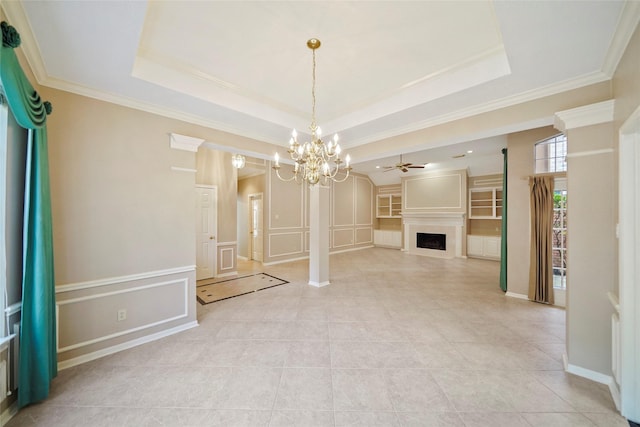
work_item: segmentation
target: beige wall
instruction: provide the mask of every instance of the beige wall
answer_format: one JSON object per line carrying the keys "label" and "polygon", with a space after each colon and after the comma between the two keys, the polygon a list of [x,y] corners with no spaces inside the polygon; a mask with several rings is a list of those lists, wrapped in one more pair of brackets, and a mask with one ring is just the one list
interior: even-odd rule
{"label": "beige wall", "polygon": [[232,153],[212,149],[207,147],[205,142],[198,150],[196,157],[196,185],[211,185],[217,187],[217,275],[224,274],[234,274],[237,270],[237,170],[231,164]]}
{"label": "beige wall", "polygon": [[[42,97],[52,102],[55,111],[48,119],[48,125],[57,303],[58,307],[59,362],[64,367],[195,325],[195,173],[183,171],[196,169],[196,153],[170,149],[169,134],[173,132],[193,136],[212,133],[202,128],[151,114],[48,88],[40,88]],[[126,309],[127,319],[117,322],[117,311]],[[235,240],[235,231],[223,236]],[[235,210],[232,224],[235,229]]]}
{"label": "beige wall", "polygon": [[568,217],[567,302],[567,355],[570,364],[611,376],[611,316],[614,310],[607,298],[607,292],[612,291],[616,282],[617,260],[617,241],[615,235],[616,218],[613,211],[617,200],[614,188],[617,172],[614,168],[614,152],[605,150],[613,148],[613,123],[605,123],[566,131],[568,143],[567,178]]}
{"label": "beige wall", "polygon": [[[309,190],[306,184],[301,185],[294,182],[284,182],[278,179],[273,170],[269,169],[265,177],[265,201],[264,205],[265,219],[264,263],[271,263],[308,257],[309,243]],[[367,176],[352,174],[344,183],[330,183],[329,203],[324,214],[329,216],[330,252],[335,252],[373,246],[374,194],[374,186]],[[290,166],[282,165],[280,174],[284,177],[291,176]]]}
{"label": "beige wall", "polygon": [[418,212],[466,212],[467,208],[467,175],[466,170],[454,170],[450,171],[444,171],[428,172],[410,177],[402,177],[402,196],[403,212],[413,213]]}
{"label": "beige wall", "polygon": [[507,185],[508,189],[507,250],[507,274],[508,292],[525,296],[528,294],[530,243],[530,225],[529,186],[527,177],[534,173],[534,143],[559,133],[559,131],[550,126],[516,133],[508,135],[508,162]]}

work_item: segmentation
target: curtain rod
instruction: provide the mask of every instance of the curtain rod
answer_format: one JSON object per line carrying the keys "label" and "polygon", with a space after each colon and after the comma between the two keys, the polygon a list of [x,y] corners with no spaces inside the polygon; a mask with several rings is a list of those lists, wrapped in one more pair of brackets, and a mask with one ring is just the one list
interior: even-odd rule
{"label": "curtain rod", "polygon": [[547,176],[562,177],[566,178],[567,174],[566,171],[562,171],[564,172],[552,172],[536,174],[523,176],[520,178],[523,180],[527,180],[532,177],[541,176]]}

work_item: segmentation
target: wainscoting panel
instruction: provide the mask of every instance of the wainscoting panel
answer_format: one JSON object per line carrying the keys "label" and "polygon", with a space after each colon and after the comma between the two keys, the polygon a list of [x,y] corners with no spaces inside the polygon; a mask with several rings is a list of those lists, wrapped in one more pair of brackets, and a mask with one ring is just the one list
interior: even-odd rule
{"label": "wainscoting panel", "polygon": [[350,228],[348,229],[341,229],[333,230],[333,248],[353,246],[354,238],[354,229]]}
{"label": "wainscoting panel", "polygon": [[373,232],[371,227],[364,227],[362,228],[356,228],[356,239],[355,243],[356,245],[361,244],[373,243]]}
{"label": "wainscoting panel", "polygon": [[196,325],[195,300],[195,268],[191,266],[187,268],[167,270],[163,272],[153,272],[96,281],[59,286],[56,290],[56,300],[58,359],[61,365],[67,363],[72,359],[92,360],[92,354],[109,354],[112,347],[126,347],[128,342],[145,340],[146,336],[162,337],[165,332]]}
{"label": "wainscoting panel", "polygon": [[286,233],[280,233],[270,234],[269,237],[268,252],[270,257],[289,255],[298,255],[303,253],[303,232],[290,232]]}
{"label": "wainscoting panel", "polygon": [[233,242],[233,244],[228,246],[224,246],[220,243],[218,247],[219,255],[218,253],[219,265],[219,269],[221,273],[225,273],[232,272],[236,270],[236,259],[235,255],[236,247],[236,242]]}

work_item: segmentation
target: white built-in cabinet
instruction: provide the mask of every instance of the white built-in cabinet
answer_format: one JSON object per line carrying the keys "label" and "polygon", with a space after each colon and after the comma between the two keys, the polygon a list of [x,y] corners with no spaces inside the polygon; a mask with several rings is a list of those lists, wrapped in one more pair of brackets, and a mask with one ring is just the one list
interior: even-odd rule
{"label": "white built-in cabinet", "polygon": [[493,259],[500,259],[501,255],[501,238],[496,236],[468,235],[467,238],[467,256],[472,257],[477,257]]}
{"label": "white built-in cabinet", "polygon": [[402,242],[401,231],[389,230],[374,230],[374,245],[377,246],[393,248],[401,248]]}

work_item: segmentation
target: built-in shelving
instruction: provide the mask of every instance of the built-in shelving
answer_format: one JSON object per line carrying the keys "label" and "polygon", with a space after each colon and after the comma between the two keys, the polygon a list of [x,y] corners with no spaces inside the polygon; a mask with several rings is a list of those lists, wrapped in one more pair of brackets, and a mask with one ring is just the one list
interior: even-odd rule
{"label": "built-in shelving", "polygon": [[382,195],[377,195],[377,218],[400,218],[401,216],[402,205],[401,196],[398,194],[386,194]]}
{"label": "built-in shelving", "polygon": [[501,187],[488,187],[486,188],[474,188],[469,190],[469,219],[502,219],[502,196],[503,191]]}

